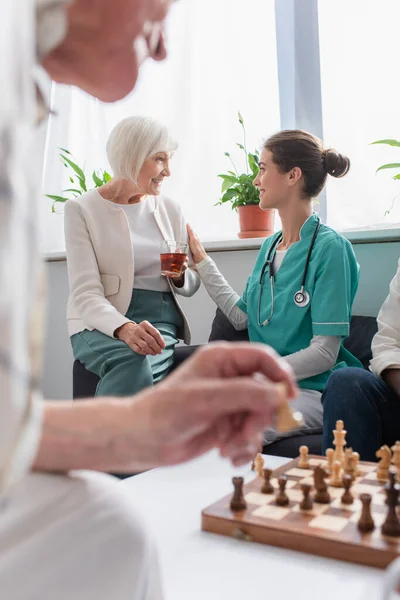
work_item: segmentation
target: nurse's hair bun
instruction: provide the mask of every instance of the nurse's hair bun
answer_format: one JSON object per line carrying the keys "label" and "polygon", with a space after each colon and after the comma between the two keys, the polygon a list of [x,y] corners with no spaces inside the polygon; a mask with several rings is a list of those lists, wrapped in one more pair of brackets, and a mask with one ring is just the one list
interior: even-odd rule
{"label": "nurse's hair bun", "polygon": [[347,174],[350,168],[350,159],[347,157],[337,152],[336,150],[330,148],[323,150],[323,157],[325,169],[328,174],[334,177],[338,178],[342,177]]}

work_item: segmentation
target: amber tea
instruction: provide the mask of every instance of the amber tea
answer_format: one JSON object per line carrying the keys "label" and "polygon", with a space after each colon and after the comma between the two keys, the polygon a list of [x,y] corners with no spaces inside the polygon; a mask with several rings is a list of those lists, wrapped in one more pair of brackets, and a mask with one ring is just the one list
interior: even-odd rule
{"label": "amber tea", "polygon": [[161,263],[161,274],[165,276],[178,276],[182,274],[182,268],[187,258],[188,244],[174,241],[164,241],[161,245],[160,257]]}

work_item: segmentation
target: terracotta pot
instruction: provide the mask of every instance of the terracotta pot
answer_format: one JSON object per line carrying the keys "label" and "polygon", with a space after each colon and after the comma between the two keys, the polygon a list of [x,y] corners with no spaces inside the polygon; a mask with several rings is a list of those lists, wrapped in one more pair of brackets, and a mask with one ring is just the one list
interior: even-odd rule
{"label": "terracotta pot", "polygon": [[263,210],[257,205],[238,206],[240,229],[240,233],[237,234],[240,239],[248,238],[267,237],[273,234],[274,230],[275,209],[269,209]]}

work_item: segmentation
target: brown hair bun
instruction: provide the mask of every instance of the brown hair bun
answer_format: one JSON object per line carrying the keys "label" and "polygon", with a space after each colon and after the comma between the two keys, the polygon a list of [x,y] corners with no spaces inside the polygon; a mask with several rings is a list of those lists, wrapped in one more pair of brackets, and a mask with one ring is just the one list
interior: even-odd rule
{"label": "brown hair bun", "polygon": [[323,151],[324,161],[325,168],[327,173],[332,176],[338,178],[342,177],[347,174],[350,168],[350,159],[333,149],[327,149]]}

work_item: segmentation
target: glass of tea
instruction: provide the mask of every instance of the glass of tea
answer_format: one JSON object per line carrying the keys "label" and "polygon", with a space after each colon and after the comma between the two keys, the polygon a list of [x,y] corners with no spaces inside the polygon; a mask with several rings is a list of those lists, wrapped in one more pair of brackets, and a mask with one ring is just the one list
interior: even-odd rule
{"label": "glass of tea", "polygon": [[160,251],[161,269],[161,274],[165,276],[174,277],[179,277],[182,273],[182,268],[186,260],[187,260],[188,244],[186,243],[168,240],[161,243]]}

